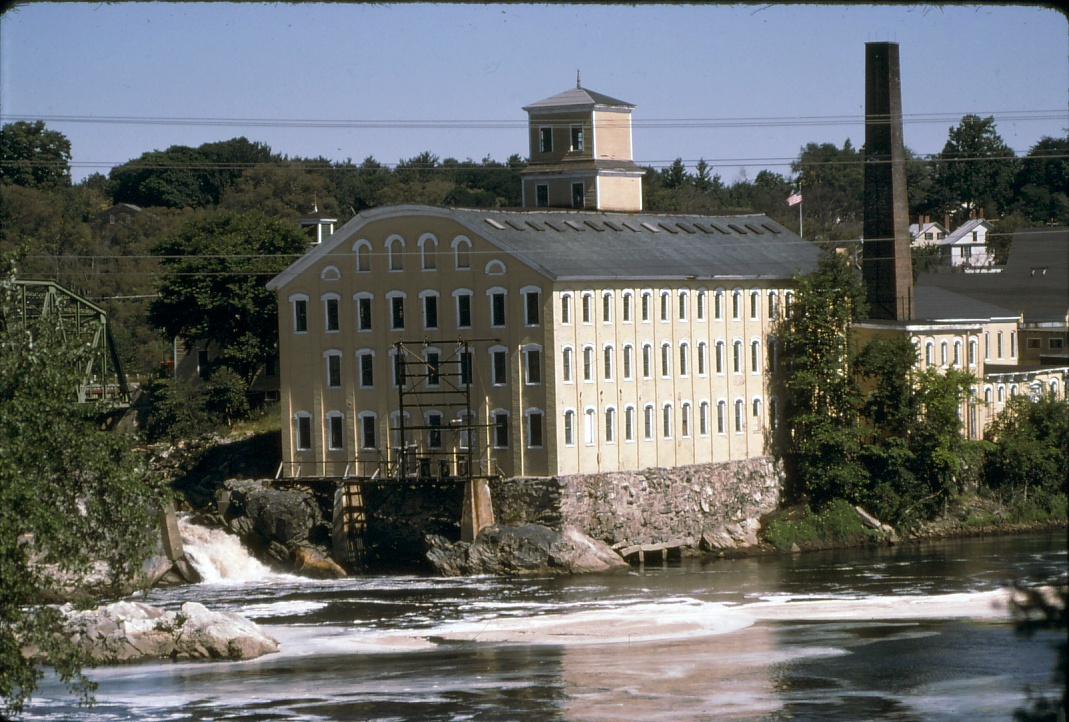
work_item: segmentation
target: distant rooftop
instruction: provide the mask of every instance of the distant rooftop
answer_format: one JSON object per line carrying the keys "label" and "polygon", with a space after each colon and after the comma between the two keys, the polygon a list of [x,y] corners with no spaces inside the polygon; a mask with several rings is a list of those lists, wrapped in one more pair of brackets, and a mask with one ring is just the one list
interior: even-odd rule
{"label": "distant rooftop", "polygon": [[627,108],[634,108],[635,104],[620,100],[585,88],[577,87],[524,106],[524,110],[529,111],[564,107],[591,108],[595,106],[605,106]]}

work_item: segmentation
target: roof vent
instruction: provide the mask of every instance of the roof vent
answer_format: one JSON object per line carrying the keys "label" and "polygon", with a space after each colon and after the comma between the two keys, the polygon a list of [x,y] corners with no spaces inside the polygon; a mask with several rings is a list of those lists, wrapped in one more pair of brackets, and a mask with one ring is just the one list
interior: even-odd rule
{"label": "roof vent", "polygon": [[506,227],[496,220],[489,218],[485,218],[485,222],[495,228],[501,230],[506,230]]}
{"label": "roof vent", "polygon": [[739,234],[744,235],[748,232],[738,225],[732,224],[728,224],[729,228]]}
{"label": "roof vent", "polygon": [[760,224],[766,229],[776,235],[778,235],[782,232],[775,227],[767,223]]}
{"label": "roof vent", "polygon": [[671,224],[664,222],[660,222],[658,225],[663,229],[671,234],[676,234],[679,232],[673,228]]}
{"label": "roof vent", "polygon": [[525,223],[533,229],[542,232],[546,231],[542,225],[535,221],[530,220],[526,220]]}
{"label": "roof vent", "polygon": [[745,224],[745,227],[752,232],[756,234],[761,234],[762,232],[760,229],[751,224]]}
{"label": "roof vent", "polygon": [[621,225],[629,230],[633,232],[639,232],[639,229],[630,223],[626,222],[621,222]]}
{"label": "roof vent", "polygon": [[570,220],[565,220],[564,223],[569,226],[575,230],[580,232],[584,230],[582,226],[578,222]]}
{"label": "roof vent", "polygon": [[584,223],[593,230],[601,232],[605,229],[599,225],[596,221],[590,220],[585,220]]}
{"label": "roof vent", "polygon": [[622,227],[609,220],[604,220],[603,222],[605,226],[606,226],[612,230],[618,232],[622,231]]}
{"label": "roof vent", "polygon": [[726,230],[724,228],[713,223],[708,224],[717,232],[726,235],[730,233]]}
{"label": "roof vent", "polygon": [[676,225],[678,227],[682,230],[689,234],[694,234],[696,231],[694,227],[686,223],[681,222],[677,222]]}
{"label": "roof vent", "polygon": [[545,220],[544,222],[546,226],[555,231],[559,233],[564,231],[564,229],[558,225],[551,221]]}
{"label": "roof vent", "polygon": [[641,225],[648,230],[654,233],[659,233],[660,229],[647,222],[642,222]]}
{"label": "roof vent", "polygon": [[505,219],[505,223],[511,227],[517,230],[521,231],[525,230],[522,225],[510,219]]}

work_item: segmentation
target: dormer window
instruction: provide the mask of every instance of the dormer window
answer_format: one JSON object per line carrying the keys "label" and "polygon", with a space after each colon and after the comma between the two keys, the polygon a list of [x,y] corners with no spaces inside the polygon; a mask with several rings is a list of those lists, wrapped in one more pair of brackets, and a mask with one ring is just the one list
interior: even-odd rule
{"label": "dormer window", "polygon": [[539,127],[539,149],[541,153],[549,153],[553,151],[552,134],[552,127]]}
{"label": "dormer window", "polygon": [[572,151],[580,151],[584,150],[584,131],[582,126],[571,126],[570,133],[571,144],[570,149]]}

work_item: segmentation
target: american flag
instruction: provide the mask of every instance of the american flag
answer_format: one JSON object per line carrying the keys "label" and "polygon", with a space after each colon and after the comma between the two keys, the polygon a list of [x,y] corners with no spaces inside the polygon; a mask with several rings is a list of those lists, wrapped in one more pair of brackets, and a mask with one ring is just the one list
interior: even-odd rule
{"label": "american flag", "polygon": [[787,203],[790,207],[801,203],[803,199],[801,193],[794,193],[787,198]]}

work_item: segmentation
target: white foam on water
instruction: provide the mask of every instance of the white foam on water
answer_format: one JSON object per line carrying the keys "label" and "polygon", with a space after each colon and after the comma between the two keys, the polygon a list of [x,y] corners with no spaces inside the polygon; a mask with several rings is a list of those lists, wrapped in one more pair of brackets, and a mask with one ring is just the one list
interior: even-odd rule
{"label": "white foam on water", "polygon": [[326,602],[321,602],[305,600],[291,600],[271,603],[252,604],[240,607],[239,612],[244,616],[255,619],[284,616],[295,616],[307,614],[329,606]]}
{"label": "white foam on water", "polygon": [[773,599],[741,605],[736,608],[758,620],[787,621],[825,621],[927,619],[970,619],[986,621],[1007,621],[1011,618],[1008,610],[1009,590],[1002,589],[993,591],[957,593],[936,595],[907,595],[875,596],[856,599],[795,600]]}
{"label": "white foam on water", "polygon": [[218,529],[212,529],[198,525],[183,517],[177,519],[185,553],[204,582],[209,584],[238,583],[276,579],[291,580],[297,578],[290,575],[278,574],[251,555],[237,536]]}

